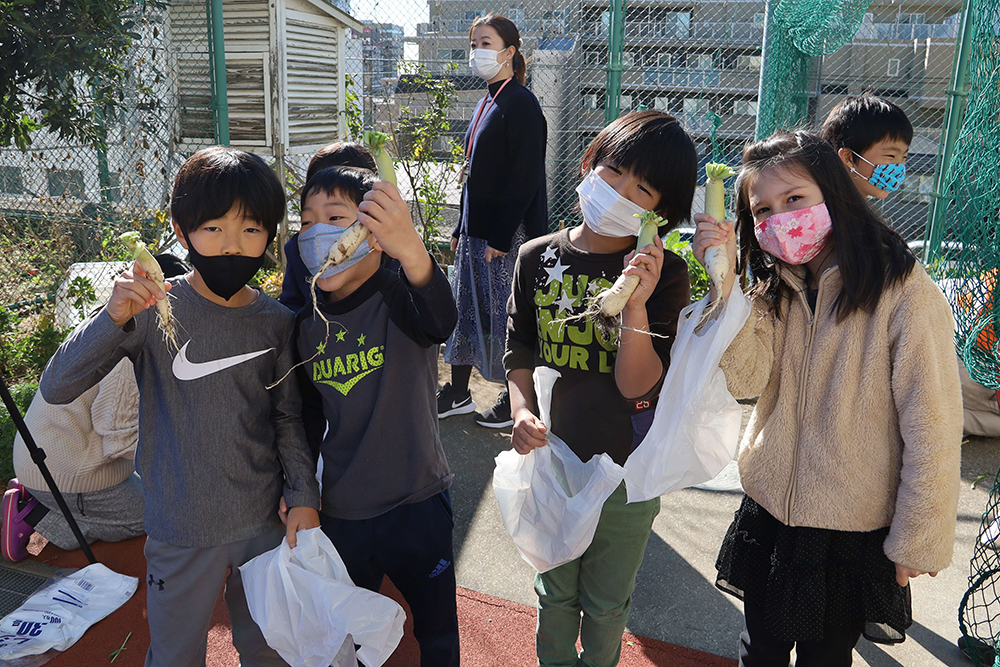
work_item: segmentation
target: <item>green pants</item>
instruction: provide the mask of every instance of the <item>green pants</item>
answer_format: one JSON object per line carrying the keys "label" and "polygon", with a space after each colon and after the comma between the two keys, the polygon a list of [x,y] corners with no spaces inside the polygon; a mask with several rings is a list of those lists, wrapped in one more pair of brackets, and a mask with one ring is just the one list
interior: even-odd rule
{"label": "green pants", "polygon": [[[626,505],[626,489],[623,482],[604,504],[593,541],[581,557],[536,577],[535,590],[538,596],[538,621],[536,639],[536,648],[540,667],[615,667],[620,657],[622,636],[626,626],[637,573],[640,567],[653,522],[660,509],[660,498]],[[583,653],[577,656],[576,643],[579,635]]]}

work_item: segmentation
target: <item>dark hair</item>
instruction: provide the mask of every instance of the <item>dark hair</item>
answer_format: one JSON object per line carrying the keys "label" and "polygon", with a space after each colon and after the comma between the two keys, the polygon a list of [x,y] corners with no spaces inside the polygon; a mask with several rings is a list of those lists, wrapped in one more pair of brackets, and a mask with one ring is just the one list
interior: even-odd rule
{"label": "dark hair", "polygon": [[369,170],[350,167],[330,167],[317,172],[310,178],[302,189],[301,200],[301,206],[304,210],[308,196],[316,192],[322,192],[328,195],[340,193],[354,200],[356,204],[360,204],[363,200],[365,194],[370,191],[377,178],[375,174]]}
{"label": "dark hair", "polygon": [[905,113],[899,106],[869,93],[865,93],[859,96],[849,96],[831,111],[824,122],[821,131],[821,136],[837,150],[847,148],[860,155],[877,143],[886,139],[902,141],[908,145],[912,143],[914,130]]}
{"label": "dark hair", "polygon": [[504,48],[515,47],[515,52],[511,62],[514,75],[522,85],[526,85],[526,60],[520,49],[522,43],[517,26],[508,18],[491,13],[477,18],[473,22],[469,31],[469,39],[471,43],[473,31],[478,27],[485,25],[491,27],[497,32],[504,44]]}
{"label": "dark hair", "polygon": [[224,217],[237,204],[244,216],[261,224],[269,234],[268,243],[272,241],[276,233],[278,224],[284,218],[286,201],[283,186],[275,173],[263,159],[251,153],[223,146],[214,146],[200,150],[184,162],[176,176],[171,201],[171,216],[183,232],[190,233],[206,222]]}
{"label": "dark hair", "polygon": [[593,140],[585,151],[580,166],[582,176],[602,163],[630,171],[660,193],[661,197],[656,212],[668,221],[665,232],[690,219],[692,203],[697,179],[698,155],[694,144],[675,117],[657,110],[646,110],[626,114],[605,127]]}
{"label": "dark hair", "polygon": [[854,185],[847,170],[831,146],[816,134],[806,131],[780,132],[747,147],[742,158],[743,167],[737,183],[736,209],[741,251],[741,273],[749,266],[754,282],[754,293],[764,298],[773,314],[780,316],[779,305],[783,298],[792,298],[792,289],[780,279],[776,260],[762,250],[756,238],[754,217],[749,200],[749,189],[755,179],[765,171],[778,168],[794,170],[812,179],[821,190],[832,221],[831,239],[839,262],[842,286],[833,306],[839,321],[857,310],[874,311],[884,289],[908,277],[915,264],[915,258],[900,235],[889,227],[867,203]]}
{"label": "dark hair", "polygon": [[372,171],[376,171],[376,164],[374,159],[367,147],[360,143],[354,142],[338,142],[326,146],[318,151],[311,159],[308,167],[306,177],[307,182],[315,173],[327,168],[342,166],[368,169]]}

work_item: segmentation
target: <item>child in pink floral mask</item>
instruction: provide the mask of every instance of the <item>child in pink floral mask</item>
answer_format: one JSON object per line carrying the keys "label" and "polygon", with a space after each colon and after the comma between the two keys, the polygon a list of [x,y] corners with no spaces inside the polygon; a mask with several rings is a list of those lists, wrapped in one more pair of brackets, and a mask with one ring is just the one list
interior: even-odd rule
{"label": "child in pink floral mask", "polygon": [[[734,397],[759,397],[739,451],[739,470],[746,495],[725,538],[717,562],[717,587],[744,600],[746,626],[741,638],[741,665],[787,665],[794,645],[799,665],[851,665],[853,648],[862,634],[872,642],[902,642],[911,621],[909,578],[942,570],[951,561],[959,483],[962,412],[950,306],[901,239],[870,209],[833,148],[815,134],[781,132],[746,149],[736,199],[737,225],[700,214],[692,249],[700,261],[709,246],[726,244],[734,267],[739,229],[741,270],[752,274],[746,287],[754,311],[720,363]],[[713,298],[743,299],[731,276]]]}

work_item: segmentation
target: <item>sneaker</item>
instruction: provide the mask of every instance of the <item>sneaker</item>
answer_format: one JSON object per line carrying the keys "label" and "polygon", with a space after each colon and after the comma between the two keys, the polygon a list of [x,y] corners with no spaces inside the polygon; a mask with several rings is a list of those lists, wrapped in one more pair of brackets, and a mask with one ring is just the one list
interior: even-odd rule
{"label": "sneaker", "polygon": [[995,660],[995,649],[989,644],[975,637],[966,637],[964,635],[958,639],[958,646],[965,656],[976,661],[982,665],[992,665]]}
{"label": "sneaker", "polygon": [[443,419],[451,416],[471,413],[475,411],[477,407],[471,396],[471,392],[468,389],[463,393],[453,389],[451,383],[447,383],[437,392],[438,418]]}
{"label": "sneaker", "polygon": [[478,413],[475,419],[475,423],[488,428],[505,428],[513,425],[511,414],[509,393],[506,390],[500,393],[496,402],[490,409],[482,413]]}
{"label": "sneaker", "polygon": [[28,556],[27,547],[31,536],[34,532],[34,528],[25,521],[30,512],[40,503],[34,498],[19,484],[13,488],[8,488],[3,497],[2,506],[2,527],[0,527],[0,551],[5,559],[14,562],[23,560]]}

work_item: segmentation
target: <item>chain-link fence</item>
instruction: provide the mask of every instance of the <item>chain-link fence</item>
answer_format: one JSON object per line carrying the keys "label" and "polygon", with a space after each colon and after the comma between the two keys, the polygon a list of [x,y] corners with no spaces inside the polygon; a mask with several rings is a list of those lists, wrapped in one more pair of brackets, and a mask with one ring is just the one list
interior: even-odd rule
{"label": "chain-link fence", "polygon": [[[356,136],[360,126],[393,131],[405,158],[397,173],[430,245],[447,236],[457,220],[459,146],[485,85],[468,68],[468,32],[475,17],[492,12],[510,17],[519,27],[528,60],[529,87],[539,99],[548,122],[547,170],[551,227],[577,221],[578,162],[587,144],[607,122],[609,38],[619,23],[607,0],[390,0],[341,0],[323,8],[302,0],[175,0],[137,18],[140,37],[126,62],[130,80],[126,107],[106,120],[107,148],[68,145],[52,135],[37,132],[30,150],[0,149],[0,307],[5,307],[0,333],[51,328],[53,338],[106,296],[123,253],[115,239],[121,231],[138,228],[162,249],[183,253],[172,241],[165,215],[173,177],[182,161],[200,147],[217,142],[226,126],[233,145],[267,155],[293,189],[301,182],[310,153],[341,136]],[[635,0],[624,3],[619,110],[661,109],[678,117],[695,140],[703,162],[721,159],[734,165],[756,130],[765,20],[765,3],[734,0]],[[904,188],[881,204],[888,219],[908,240],[919,242],[924,236],[961,10],[961,1],[877,0],[870,5],[853,40],[834,54],[811,60],[807,87],[807,124],[817,124],[846,95],[871,90],[904,107],[915,127]],[[219,77],[219,31],[213,31],[212,5],[224,8],[225,78]],[[215,108],[220,90],[225,92],[226,119]],[[280,242],[272,253],[280,261]]]}
{"label": "chain-link fence", "polygon": [[[578,219],[574,189],[578,182],[578,162],[587,143],[606,124],[605,99],[613,17],[610,2],[525,0],[491,3],[454,0],[355,2],[354,14],[379,26],[365,38],[365,79],[366,118],[375,121],[427,102],[413,86],[406,68],[420,64],[454,82],[455,104],[449,111],[450,128],[439,147],[443,156],[447,140],[459,140],[484,89],[468,67],[468,32],[474,18],[490,12],[508,16],[519,26],[529,63],[529,86],[541,103],[548,122],[548,186],[552,226]],[[696,141],[704,164],[715,157],[737,164],[743,148],[755,135],[765,19],[765,2],[694,0],[683,3],[657,0],[625,3],[620,108],[622,112],[645,107],[664,110],[678,117]],[[806,91],[808,125],[817,125],[844,96],[870,90],[903,107],[916,130],[907,165],[910,174],[902,190],[880,204],[887,219],[910,241],[920,242],[924,235],[962,6],[961,1],[925,2],[872,1],[853,40],[833,54],[812,60]],[[457,191],[450,191],[451,203],[457,203]]]}

